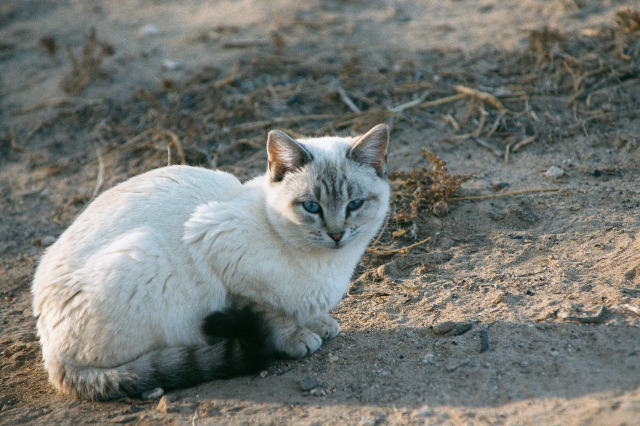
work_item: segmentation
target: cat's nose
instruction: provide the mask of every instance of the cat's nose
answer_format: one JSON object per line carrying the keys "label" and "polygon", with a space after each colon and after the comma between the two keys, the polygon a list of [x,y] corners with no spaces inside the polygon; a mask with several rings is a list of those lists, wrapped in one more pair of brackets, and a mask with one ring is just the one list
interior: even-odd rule
{"label": "cat's nose", "polygon": [[327,234],[336,242],[339,242],[343,236],[345,234],[343,233],[331,233]]}

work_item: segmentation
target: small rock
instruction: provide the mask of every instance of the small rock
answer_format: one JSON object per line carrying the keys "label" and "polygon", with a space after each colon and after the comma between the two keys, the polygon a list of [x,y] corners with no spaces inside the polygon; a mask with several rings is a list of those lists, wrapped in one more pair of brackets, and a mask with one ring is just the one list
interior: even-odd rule
{"label": "small rock", "polygon": [[138,420],[138,417],[135,415],[121,415],[111,419],[112,424],[113,423],[117,423],[122,424],[132,422]]}
{"label": "small rock", "polygon": [[427,417],[431,417],[435,415],[436,414],[433,410],[428,407],[424,407],[422,408],[417,410],[412,413],[413,415],[414,416],[426,418]]}
{"label": "small rock", "polygon": [[446,216],[449,212],[449,208],[447,203],[444,201],[438,201],[431,207],[433,214],[437,217],[442,217]]}
{"label": "small rock", "polygon": [[156,25],[152,24],[148,24],[140,28],[139,33],[140,35],[145,36],[154,36],[160,34],[160,30]]}
{"label": "small rock", "polygon": [[375,270],[375,278],[379,280],[381,280],[385,278],[385,277],[389,275],[389,264],[385,264],[380,266]]}
{"label": "small rock", "polygon": [[435,357],[435,356],[433,353],[429,352],[430,353],[426,353],[421,359],[420,362],[424,363],[425,364],[432,362]]}
{"label": "small rock", "polygon": [[156,410],[162,413],[166,414],[172,411],[171,402],[167,397],[166,395],[161,398],[156,407]]}
{"label": "small rock", "polygon": [[470,330],[473,326],[473,323],[469,322],[463,322],[456,324],[456,326],[447,334],[453,336],[458,336],[463,334]]}
{"label": "small rock", "polygon": [[311,390],[310,391],[310,395],[315,396],[326,396],[327,394],[326,390],[322,388],[315,388]]}
{"label": "small rock", "polygon": [[162,66],[167,70],[172,71],[177,69],[180,68],[181,65],[177,62],[169,59],[164,59],[162,62]]}
{"label": "small rock", "polygon": [[444,321],[446,322],[436,323],[431,327],[435,334],[441,335],[456,336],[462,335],[468,331],[473,327],[473,323],[469,322],[462,322]]}
{"label": "small rock", "polygon": [[265,378],[269,375],[269,371],[268,370],[264,370],[260,372],[259,377],[261,378]]}
{"label": "small rock", "polygon": [[431,327],[435,334],[442,335],[447,333],[454,328],[456,323],[451,321],[446,321],[444,322],[436,323]]}
{"label": "small rock", "polygon": [[307,377],[303,379],[298,383],[298,384],[301,390],[304,391],[310,391],[315,388],[319,385],[317,381],[311,377]]}
{"label": "small rock", "polygon": [[509,183],[505,182],[500,182],[492,184],[493,189],[497,191],[501,191],[509,187],[510,185]]}
{"label": "small rock", "polygon": [[41,244],[43,247],[47,247],[51,245],[56,242],[56,237],[49,235],[47,235],[41,239]]}
{"label": "small rock", "polygon": [[156,400],[160,398],[164,395],[164,389],[160,387],[157,388],[145,391],[141,393],[141,399],[146,400]]}
{"label": "small rock", "polygon": [[565,175],[565,171],[562,169],[556,166],[551,166],[544,174],[544,176],[551,179],[555,179],[559,178],[564,175]]}

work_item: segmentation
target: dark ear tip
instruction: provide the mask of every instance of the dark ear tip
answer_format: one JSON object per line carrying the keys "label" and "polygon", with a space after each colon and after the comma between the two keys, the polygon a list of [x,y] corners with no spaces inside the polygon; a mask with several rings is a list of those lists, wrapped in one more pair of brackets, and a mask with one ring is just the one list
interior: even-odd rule
{"label": "dark ear tip", "polygon": [[271,140],[275,138],[282,138],[284,135],[286,138],[286,134],[280,130],[276,129],[272,129],[274,130],[270,130],[267,135],[268,140]]}
{"label": "dark ear tip", "polygon": [[370,129],[367,133],[367,135],[383,133],[386,140],[390,139],[389,138],[390,130],[388,125],[384,123],[382,123],[377,125]]}

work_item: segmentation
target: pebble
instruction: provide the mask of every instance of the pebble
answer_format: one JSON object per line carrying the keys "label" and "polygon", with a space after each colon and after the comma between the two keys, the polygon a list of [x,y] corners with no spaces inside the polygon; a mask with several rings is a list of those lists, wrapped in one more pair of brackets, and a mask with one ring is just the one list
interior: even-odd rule
{"label": "pebble", "polygon": [[310,391],[310,395],[319,397],[328,395],[327,394],[327,392],[322,388],[315,388]]}
{"label": "pebble", "polygon": [[56,237],[49,235],[47,235],[41,239],[41,242],[42,246],[47,247],[51,245],[56,242]]}
{"label": "pebble", "polygon": [[435,334],[439,335],[458,336],[463,334],[470,330],[473,326],[473,323],[469,322],[464,322],[444,321],[446,322],[436,323],[431,327]]}
{"label": "pebble", "polygon": [[141,393],[141,399],[146,400],[156,400],[161,398],[164,394],[164,389],[160,387],[157,388],[145,391]]}
{"label": "pebble", "polygon": [[158,403],[156,407],[156,410],[160,412],[165,414],[170,412],[170,402],[166,396],[163,396]]}
{"label": "pebble", "polygon": [[425,418],[434,416],[436,413],[431,409],[427,407],[423,407],[423,408],[417,410],[412,413],[413,416],[421,417]]}
{"label": "pebble", "polygon": [[111,419],[111,422],[114,423],[122,424],[137,421],[138,417],[135,415],[121,415]]}
{"label": "pebble", "polygon": [[510,185],[509,183],[503,182],[498,182],[500,183],[496,183],[492,184],[493,189],[497,191],[501,191],[509,187]]}
{"label": "pebble", "polygon": [[555,179],[559,178],[565,174],[565,172],[563,169],[556,166],[551,166],[544,174],[544,176],[551,179]]}
{"label": "pebble", "polygon": [[145,36],[152,36],[160,34],[160,30],[159,27],[153,24],[147,24],[140,28],[139,33],[140,35]]}
{"label": "pebble", "polygon": [[314,389],[319,385],[317,381],[311,377],[308,376],[297,383],[302,391],[310,391]]}
{"label": "pebble", "polygon": [[447,203],[444,201],[438,201],[431,207],[433,214],[437,217],[442,217],[446,216],[449,212],[449,208]]}
{"label": "pebble", "polygon": [[454,328],[454,327],[456,323],[451,321],[447,321],[443,322],[437,323],[431,327],[435,334],[442,335],[447,333]]}
{"label": "pebble", "polygon": [[177,69],[180,68],[181,65],[177,62],[169,59],[164,59],[162,62],[162,66],[167,70],[172,71]]}

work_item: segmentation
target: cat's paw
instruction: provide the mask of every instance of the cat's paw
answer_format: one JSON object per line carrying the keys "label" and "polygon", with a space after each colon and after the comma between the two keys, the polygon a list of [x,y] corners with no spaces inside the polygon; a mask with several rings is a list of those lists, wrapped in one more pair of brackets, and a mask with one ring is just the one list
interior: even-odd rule
{"label": "cat's paw", "polygon": [[316,318],[306,326],[315,333],[319,335],[323,340],[327,340],[332,339],[338,335],[340,331],[340,328],[338,323],[334,318],[327,314],[326,315],[320,316]]}
{"label": "cat's paw", "polygon": [[278,350],[288,357],[293,358],[301,358],[309,354],[316,352],[320,347],[322,343],[322,338],[316,333],[307,328],[303,327],[296,330],[296,332],[287,338],[276,344]]}

